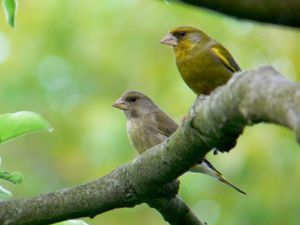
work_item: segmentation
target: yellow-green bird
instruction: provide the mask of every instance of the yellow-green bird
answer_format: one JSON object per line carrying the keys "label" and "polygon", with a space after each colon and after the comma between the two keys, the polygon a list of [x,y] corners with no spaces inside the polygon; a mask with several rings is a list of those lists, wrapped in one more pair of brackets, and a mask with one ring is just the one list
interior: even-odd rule
{"label": "yellow-green bird", "polygon": [[[127,132],[131,143],[138,152],[140,154],[156,145],[160,144],[174,133],[178,127],[177,123],[163,111],[148,97],[142,93],[137,91],[126,91],[112,106],[120,109],[124,112],[127,119]],[[226,184],[243,194],[247,194],[245,192],[230,182],[217,170],[214,167],[206,158],[200,160],[198,164],[191,168],[191,172],[203,173],[213,177]]]}
{"label": "yellow-green bird", "polygon": [[160,42],[167,45],[172,46],[175,52],[176,62],[178,68],[185,83],[198,95],[208,95],[215,89],[220,86],[225,84],[229,80],[233,73],[241,70],[237,63],[227,49],[221,44],[211,38],[201,30],[187,26],[183,26],[172,29]]}

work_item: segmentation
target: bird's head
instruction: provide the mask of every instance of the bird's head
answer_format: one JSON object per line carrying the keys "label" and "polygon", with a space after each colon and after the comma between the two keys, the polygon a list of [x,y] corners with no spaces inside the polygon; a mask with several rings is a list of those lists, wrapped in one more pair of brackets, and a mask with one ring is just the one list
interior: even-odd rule
{"label": "bird's head", "polygon": [[128,119],[133,118],[145,116],[149,115],[153,110],[157,109],[157,106],[153,103],[151,99],[142,93],[141,92],[129,90],[129,91],[124,92],[121,96],[112,106],[119,109],[123,111]]}
{"label": "bird's head", "polygon": [[209,39],[209,38],[205,33],[198,29],[192,27],[186,26],[181,26],[183,27],[178,27],[173,29],[166,34],[160,42],[160,43],[165,44],[171,46],[176,50],[176,49],[189,50],[200,43],[206,44]]}

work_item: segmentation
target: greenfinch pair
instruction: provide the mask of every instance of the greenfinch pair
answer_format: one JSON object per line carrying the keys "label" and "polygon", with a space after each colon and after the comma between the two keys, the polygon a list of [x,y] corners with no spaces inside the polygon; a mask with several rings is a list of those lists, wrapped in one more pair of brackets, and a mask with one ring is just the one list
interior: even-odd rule
{"label": "greenfinch pair", "polygon": [[[177,66],[183,79],[190,88],[198,95],[208,95],[216,88],[226,83],[233,73],[240,70],[230,53],[219,43],[212,39],[203,32],[197,29],[190,27],[180,27],[172,30],[161,40],[161,43],[169,45],[173,47],[175,52]],[[174,133],[178,127],[177,123],[156,105],[149,97],[138,91],[127,91],[112,105],[124,112],[127,119],[127,131],[130,142],[138,152],[140,154],[156,145],[160,144]],[[198,164],[192,167],[189,171],[206,174],[230,186],[242,194],[246,194],[245,192],[227,180],[206,158],[200,160]]]}

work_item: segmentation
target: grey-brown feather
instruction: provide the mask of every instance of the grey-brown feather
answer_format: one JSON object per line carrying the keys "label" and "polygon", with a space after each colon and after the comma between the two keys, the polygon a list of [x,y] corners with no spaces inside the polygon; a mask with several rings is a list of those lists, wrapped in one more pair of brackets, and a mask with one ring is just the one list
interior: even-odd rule
{"label": "grey-brown feather", "polygon": [[132,144],[140,154],[146,150],[152,147],[161,143],[174,133],[178,127],[175,121],[173,120],[165,113],[156,106],[153,105],[151,111],[146,115],[140,115],[134,118],[129,119],[127,123],[127,130],[130,141]]}
{"label": "grey-brown feather", "polygon": [[[128,91],[123,94],[121,98],[127,100],[128,109],[124,110],[124,112],[127,118],[127,132],[131,143],[138,152],[140,154],[156,145],[160,144],[173,134],[178,128],[177,123],[162,110],[148,97],[141,93],[134,91]],[[229,185],[242,193],[245,193],[239,189],[224,178],[219,171],[218,172],[211,163],[205,159],[203,159],[198,164],[193,167],[190,171],[194,172],[203,173],[216,178],[221,181]],[[132,101],[132,98],[135,98],[135,101]]]}

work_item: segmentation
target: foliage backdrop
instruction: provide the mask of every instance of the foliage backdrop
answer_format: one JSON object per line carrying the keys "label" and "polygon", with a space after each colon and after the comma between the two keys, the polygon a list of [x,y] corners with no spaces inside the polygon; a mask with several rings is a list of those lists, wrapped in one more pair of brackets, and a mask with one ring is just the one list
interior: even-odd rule
{"label": "foliage backdrop", "polygon": [[[191,25],[202,29],[225,45],[232,53],[243,69],[252,69],[264,64],[271,64],[293,81],[300,81],[300,35],[299,31],[283,27],[258,24],[226,18],[212,12],[174,3],[142,0],[104,1],[89,0],[41,1],[28,0],[20,1],[16,29],[8,27],[4,19],[0,21],[0,53],[1,87],[0,91],[1,113],[28,110],[38,112],[46,118],[55,129],[53,133],[42,133],[30,135],[1,146],[2,166],[8,169],[21,171],[26,178],[21,185],[4,184],[14,193],[13,198],[27,197],[71,186],[93,180],[109,172],[115,167],[132,159],[137,156],[127,140],[125,119],[123,114],[110,106],[126,89],[137,89],[149,95],[166,111],[178,121],[186,114],[195,97],[182,81],[176,68],[172,50],[159,44],[160,38],[172,27],[182,25]],[[262,124],[245,130],[236,147],[229,154],[209,155],[209,159],[232,181],[242,187],[248,192],[248,196],[242,196],[205,175],[187,174],[182,177],[180,196],[192,207],[196,214],[210,225],[230,225],[297,224],[299,216],[300,197],[298,193],[300,176],[300,158],[299,149],[291,132],[277,126]],[[143,225],[165,224],[159,214],[143,205],[132,209],[120,209],[103,214],[93,219],[85,219],[89,224],[132,225]],[[0,18],[5,16],[0,11]]]}

